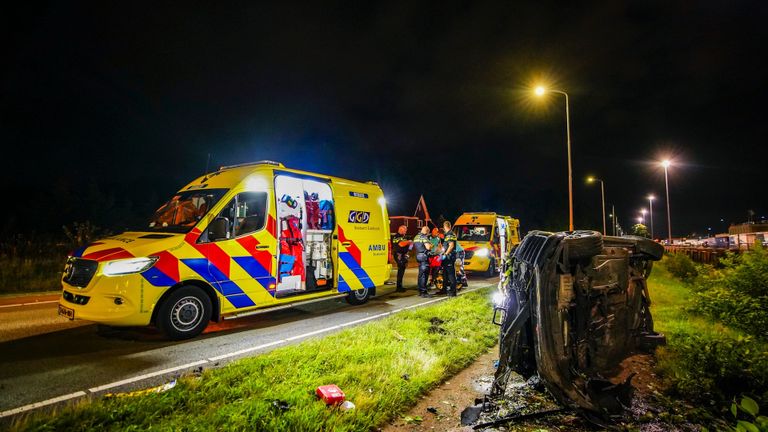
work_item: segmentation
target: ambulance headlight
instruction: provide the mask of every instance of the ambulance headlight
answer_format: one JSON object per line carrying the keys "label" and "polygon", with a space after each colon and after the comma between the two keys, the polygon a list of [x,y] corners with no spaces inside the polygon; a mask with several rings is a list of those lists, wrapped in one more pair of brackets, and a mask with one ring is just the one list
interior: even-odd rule
{"label": "ambulance headlight", "polygon": [[489,254],[489,249],[487,248],[483,248],[476,250],[474,255],[480,257],[487,257]]}
{"label": "ambulance headlight", "polygon": [[103,269],[103,274],[106,276],[115,276],[136,273],[145,271],[154,265],[158,258],[156,257],[141,257],[139,258],[134,258],[111,261],[106,263]]}

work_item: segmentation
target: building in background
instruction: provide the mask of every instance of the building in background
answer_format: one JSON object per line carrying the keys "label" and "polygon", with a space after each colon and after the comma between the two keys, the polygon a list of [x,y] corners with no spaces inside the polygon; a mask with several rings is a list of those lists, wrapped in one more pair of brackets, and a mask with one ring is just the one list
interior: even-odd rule
{"label": "building in background", "polygon": [[435,227],[435,225],[430,217],[423,195],[421,195],[414,213],[414,216],[390,216],[390,234],[393,235],[396,233],[399,226],[404,225],[407,227],[407,235],[412,237],[416,235],[421,228],[426,225],[431,228]]}

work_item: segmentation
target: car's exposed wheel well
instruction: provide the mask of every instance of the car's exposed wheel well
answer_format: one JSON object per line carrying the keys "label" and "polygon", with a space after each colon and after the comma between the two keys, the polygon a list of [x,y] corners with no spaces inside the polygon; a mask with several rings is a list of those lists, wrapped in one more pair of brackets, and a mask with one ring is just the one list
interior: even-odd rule
{"label": "car's exposed wheel well", "polygon": [[205,292],[211,300],[212,308],[211,320],[215,322],[220,321],[220,305],[217,293],[212,286],[205,282],[200,280],[190,279],[192,280],[181,281],[167,290],[158,301],[154,308],[151,322],[155,323],[157,311],[159,307],[172,292],[183,286],[194,286],[199,288]]}

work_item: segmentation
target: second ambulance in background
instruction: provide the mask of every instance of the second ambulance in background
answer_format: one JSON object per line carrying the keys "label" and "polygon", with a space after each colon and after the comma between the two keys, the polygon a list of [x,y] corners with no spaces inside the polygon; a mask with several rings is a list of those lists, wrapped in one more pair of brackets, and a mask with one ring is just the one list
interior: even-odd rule
{"label": "second ambulance in background", "polygon": [[503,252],[508,251],[514,246],[520,243],[519,226],[519,220],[492,212],[463,213],[455,222],[454,227],[458,240],[465,251],[464,267],[466,271],[484,273],[488,278],[496,274]]}

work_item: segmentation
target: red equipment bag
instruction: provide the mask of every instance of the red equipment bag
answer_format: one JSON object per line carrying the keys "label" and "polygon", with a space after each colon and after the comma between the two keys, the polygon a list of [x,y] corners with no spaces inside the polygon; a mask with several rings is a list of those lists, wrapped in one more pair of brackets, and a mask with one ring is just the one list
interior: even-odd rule
{"label": "red equipment bag", "polygon": [[429,266],[432,267],[441,267],[441,264],[442,260],[440,255],[434,255],[436,256],[431,256],[429,259]]}
{"label": "red equipment bag", "polygon": [[329,405],[334,404],[339,404],[345,400],[345,393],[337,386],[332,384],[328,385],[319,386],[316,390],[317,396],[321,398],[325,403]]}

